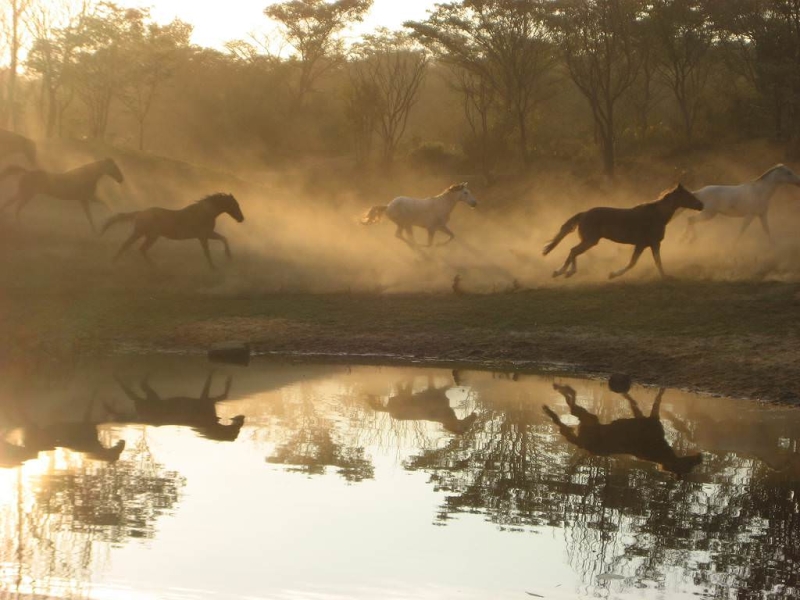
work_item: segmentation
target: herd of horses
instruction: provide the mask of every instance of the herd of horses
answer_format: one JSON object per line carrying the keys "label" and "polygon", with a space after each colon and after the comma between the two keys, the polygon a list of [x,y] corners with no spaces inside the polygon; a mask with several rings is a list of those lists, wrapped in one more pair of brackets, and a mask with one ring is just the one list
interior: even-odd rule
{"label": "herd of horses", "polygon": [[[577,257],[605,239],[635,247],[628,266],[609,274],[610,278],[619,277],[634,267],[643,252],[649,248],[662,278],[667,276],[661,262],[660,249],[667,225],[679,210],[688,209],[699,212],[688,219],[685,238],[695,238],[695,223],[706,221],[720,214],[744,219],[739,235],[758,217],[766,234],[770,236],[767,216],[771,198],[779,185],[800,186],[800,177],[785,165],[779,163],[754,180],[736,185],[711,185],[691,192],[680,184],[662,194],[657,200],[628,208],[597,207],[577,214],[566,221],[554,238],[545,245],[543,254],[547,255],[569,234],[577,229],[580,240],[570,251],[563,265],[553,273],[553,277],[572,277],[577,271]],[[106,205],[97,195],[98,182],[106,175],[121,184],[124,180],[122,171],[113,159],[108,158],[64,172],[55,173],[36,168],[35,144],[25,138],[0,131],[0,162],[8,155],[21,154],[34,168],[25,168],[15,164],[0,171],[0,184],[13,178],[16,189],[2,206],[2,210],[13,208],[17,219],[25,206],[36,196],[47,196],[80,205],[95,233],[92,205]],[[173,240],[198,239],[209,266],[214,268],[208,244],[211,239],[222,242],[228,259],[232,256],[227,239],[215,231],[216,218],[225,213],[238,222],[243,222],[244,216],[236,198],[228,193],[216,193],[178,210],[155,207],[137,211],[117,214],[106,221],[99,233],[118,223],[131,222],[134,228],[114,256],[114,261],[139,240],[144,240],[138,249],[149,265],[153,265],[147,251],[162,237]],[[411,245],[415,244],[412,228],[417,227],[427,231],[429,247],[438,231],[449,236],[441,245],[451,242],[456,236],[447,226],[451,213],[460,201],[475,209],[477,202],[465,182],[450,186],[438,195],[425,198],[397,197],[386,205],[374,206],[361,218],[361,224],[372,225],[386,217],[396,225],[396,237]]]}

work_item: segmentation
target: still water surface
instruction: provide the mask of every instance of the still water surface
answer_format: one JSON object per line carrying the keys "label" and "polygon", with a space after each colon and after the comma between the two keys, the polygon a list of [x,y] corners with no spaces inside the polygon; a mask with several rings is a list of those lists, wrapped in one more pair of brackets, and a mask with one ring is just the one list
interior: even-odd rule
{"label": "still water surface", "polygon": [[800,410],[637,387],[626,397],[610,391],[604,382],[554,377],[437,369],[295,365],[264,361],[241,367],[211,368],[202,361],[175,357],[119,360],[70,373],[9,373],[0,381],[0,597],[33,594],[51,597],[114,599],[283,599],[728,598],[789,598],[799,593],[800,522],[798,507]]}

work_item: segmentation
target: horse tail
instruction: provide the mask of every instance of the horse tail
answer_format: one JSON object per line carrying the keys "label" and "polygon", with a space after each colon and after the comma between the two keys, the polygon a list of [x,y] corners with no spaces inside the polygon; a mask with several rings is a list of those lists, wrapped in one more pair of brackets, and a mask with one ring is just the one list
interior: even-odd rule
{"label": "horse tail", "polygon": [[134,212],[123,213],[119,213],[109,218],[104,224],[101,230],[100,235],[104,234],[107,229],[116,224],[133,220],[142,211],[132,211]]}
{"label": "horse tail", "polygon": [[379,222],[382,218],[387,209],[387,205],[380,206],[374,206],[361,218],[361,223],[365,225],[370,225]]}
{"label": "horse tail", "polygon": [[580,220],[584,213],[578,213],[565,222],[556,236],[546,244],[543,250],[543,254],[546,255],[550,252],[560,243],[563,238],[576,229]]}

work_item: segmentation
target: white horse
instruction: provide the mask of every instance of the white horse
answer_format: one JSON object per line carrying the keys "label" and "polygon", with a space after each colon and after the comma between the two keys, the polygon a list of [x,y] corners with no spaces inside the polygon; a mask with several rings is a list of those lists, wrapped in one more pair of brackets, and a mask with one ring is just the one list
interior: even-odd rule
{"label": "white horse", "polygon": [[711,185],[692,192],[705,206],[699,214],[691,216],[688,220],[684,237],[692,240],[696,239],[695,223],[709,220],[720,214],[732,217],[744,218],[739,235],[740,237],[757,216],[760,220],[761,224],[768,237],[771,237],[767,216],[771,198],[779,185],[787,184],[800,186],[800,178],[785,165],[778,164],[767,171],[755,180],[738,185]]}
{"label": "white horse", "polygon": [[[455,235],[446,225],[453,209],[458,202],[462,201],[473,208],[477,206],[477,202],[467,187],[467,183],[453,184],[439,195],[422,199],[402,196],[394,198],[388,205],[374,206],[367,212],[361,220],[362,224],[369,225],[379,222],[384,214],[397,225],[396,237],[414,244],[412,226],[422,227],[428,231],[428,246],[431,246],[436,232],[441,231],[448,235],[449,239],[440,245],[446,244],[454,239]],[[408,235],[408,241],[403,236],[404,230]]]}

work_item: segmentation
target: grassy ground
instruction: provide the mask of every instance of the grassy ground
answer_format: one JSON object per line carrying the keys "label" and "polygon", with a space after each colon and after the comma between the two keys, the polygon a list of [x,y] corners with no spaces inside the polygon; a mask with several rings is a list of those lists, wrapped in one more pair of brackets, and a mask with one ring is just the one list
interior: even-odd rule
{"label": "grassy ground", "polygon": [[513,294],[474,295],[254,294],[233,297],[157,290],[134,294],[129,290],[64,285],[58,290],[8,286],[4,289],[0,327],[5,342],[2,360],[32,366],[120,351],[201,351],[214,342],[234,339],[251,341],[259,351],[287,353],[382,355],[392,359],[433,359],[443,361],[478,361],[496,366],[515,363],[529,369],[546,363],[596,373],[623,371],[646,383],[684,387],[727,395],[789,401],[800,400],[800,285],[779,283],[657,282],[524,290]]}

